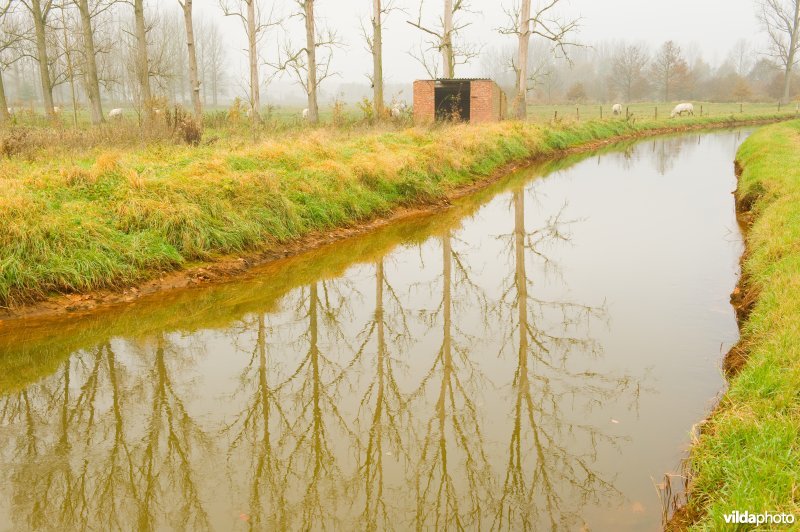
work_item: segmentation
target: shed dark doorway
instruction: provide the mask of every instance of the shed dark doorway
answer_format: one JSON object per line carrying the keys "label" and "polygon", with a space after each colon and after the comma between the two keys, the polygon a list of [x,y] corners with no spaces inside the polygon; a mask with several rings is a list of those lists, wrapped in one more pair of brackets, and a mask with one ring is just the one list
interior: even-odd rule
{"label": "shed dark doorway", "polygon": [[457,119],[463,121],[470,121],[470,111],[471,83],[467,80],[437,80],[435,86],[434,98],[435,102],[435,118],[437,121]]}

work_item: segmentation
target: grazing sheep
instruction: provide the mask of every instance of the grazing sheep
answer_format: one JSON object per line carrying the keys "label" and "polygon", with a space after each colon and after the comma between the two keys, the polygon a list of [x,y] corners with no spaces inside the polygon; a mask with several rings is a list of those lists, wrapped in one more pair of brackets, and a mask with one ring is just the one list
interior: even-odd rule
{"label": "grazing sheep", "polygon": [[120,108],[116,108],[111,110],[108,114],[108,118],[111,119],[121,119],[123,114],[123,110]]}
{"label": "grazing sheep", "polygon": [[62,111],[61,107],[57,106],[53,107],[53,112],[56,116],[60,115]]}
{"label": "grazing sheep", "polygon": [[14,115],[15,113],[14,109],[13,107],[9,107],[8,106],[7,111],[9,115]]}
{"label": "grazing sheep", "polygon": [[393,118],[399,118],[403,113],[407,111],[408,107],[406,102],[402,102],[397,103],[397,102],[393,103],[391,108],[390,113]]}
{"label": "grazing sheep", "polygon": [[614,116],[616,116],[621,115],[622,111],[622,105],[620,104],[614,104],[612,107],[612,112]]}
{"label": "grazing sheep", "polygon": [[677,116],[681,116],[685,113],[692,116],[694,115],[694,109],[693,104],[689,103],[682,103],[675,106],[671,113],[670,117],[674,118]]}
{"label": "grazing sheep", "polygon": [[308,108],[304,108],[302,112],[302,118],[304,119],[308,119],[309,114],[309,110]]}

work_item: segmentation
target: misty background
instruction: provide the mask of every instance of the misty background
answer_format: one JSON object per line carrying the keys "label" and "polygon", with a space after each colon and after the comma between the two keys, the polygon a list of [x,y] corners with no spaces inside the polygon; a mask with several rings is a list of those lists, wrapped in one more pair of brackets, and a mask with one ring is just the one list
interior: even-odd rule
{"label": "misty background", "polygon": [[[658,2],[634,0],[566,0],[559,5],[557,17],[580,18],[579,30],[570,40],[580,45],[568,47],[568,58],[552,49],[552,42],[533,37],[528,69],[536,74],[531,86],[530,103],[557,103],[569,101],[631,101],[681,99],[724,101],[774,100],[781,96],[781,67],[766,54],[768,43],[756,16],[757,6],[753,0],[677,0]],[[320,85],[319,104],[327,106],[337,99],[350,104],[371,96],[370,81],[372,59],[364,38],[372,7],[370,0],[320,0],[316,5],[317,26],[335,34],[336,45],[330,48],[330,76]],[[224,15],[217,0],[195,0],[195,23],[203,102],[207,107],[228,106],[234,98],[247,99],[247,43],[241,20]],[[411,82],[431,76],[415,56],[425,55],[433,62],[440,60],[435,52],[426,48],[426,35],[407,22],[420,19],[429,26],[440,24],[441,1],[396,0],[384,24],[384,73],[387,101],[411,100]],[[510,24],[506,10],[513,8],[513,0],[472,0],[469,11],[458,15],[460,29],[456,41],[480,53],[472,61],[456,66],[456,77],[491,77],[509,92],[514,90],[514,74],[509,62],[516,50],[516,39],[497,30]],[[281,22],[265,30],[259,42],[260,76],[264,106],[305,106],[306,93],[290,76],[273,68],[280,60],[281,49],[304,41],[303,23],[294,0],[262,1],[263,18]],[[148,44],[153,50],[155,92],[169,101],[186,104],[190,98],[182,14],[177,0],[147,1]],[[132,8],[121,2],[105,13],[96,25],[104,43],[100,57],[103,99],[125,107],[132,102],[133,75],[127,65],[134,43],[131,37]],[[31,105],[40,98],[33,57],[14,62],[3,74],[10,105]],[[651,65],[668,40],[673,43],[685,67],[671,94],[665,94],[650,74]],[[625,91],[614,68],[627,48],[636,47],[646,60],[638,79]],[[55,74],[55,100],[66,106],[71,88],[65,75]]]}

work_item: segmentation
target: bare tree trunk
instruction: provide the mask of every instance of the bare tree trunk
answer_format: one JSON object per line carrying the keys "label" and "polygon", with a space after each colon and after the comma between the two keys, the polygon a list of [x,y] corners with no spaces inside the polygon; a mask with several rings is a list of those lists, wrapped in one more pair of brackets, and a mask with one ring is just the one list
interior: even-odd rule
{"label": "bare tree trunk", "polygon": [[443,60],[444,78],[451,79],[455,77],[454,67],[453,46],[452,38],[453,30],[453,0],[444,0],[443,29],[443,38],[441,48]]}
{"label": "bare tree trunk", "polygon": [[211,72],[212,80],[212,101],[214,106],[217,107],[218,105],[218,73],[215,68],[212,68],[212,74]]}
{"label": "bare tree trunk", "polygon": [[373,0],[373,16],[372,20],[373,30],[372,53],[373,57],[373,79],[374,105],[376,114],[379,118],[383,116],[384,112],[384,89],[382,59],[382,0]]}
{"label": "bare tree trunk", "polygon": [[153,116],[152,102],[152,96],[149,79],[149,64],[147,46],[146,27],[144,13],[144,0],[134,0],[135,34],[137,42],[136,65],[136,71],[144,113],[147,120],[151,120]]}
{"label": "bare tree trunk", "polygon": [[247,24],[250,76],[251,117],[254,124],[260,120],[260,110],[261,106],[260,99],[260,87],[258,70],[257,31],[255,0],[247,0]]}
{"label": "bare tree trunk", "polygon": [[[526,237],[524,211],[524,201],[525,197],[523,191],[516,191],[514,195],[515,229],[514,231],[515,241],[515,282],[517,291],[519,318],[519,334],[520,338],[519,359],[522,367],[527,367],[528,335],[528,312],[527,308],[528,298],[527,276],[525,262],[525,243]],[[527,375],[527,371],[519,375]]]}
{"label": "bare tree trunk", "polygon": [[308,121],[315,124],[319,122],[319,117],[317,97],[317,74],[316,51],[316,41],[314,11],[314,0],[305,0],[304,5],[306,36],[307,67],[308,67],[307,75],[308,107]]}
{"label": "bare tree trunk", "polygon": [[89,100],[92,124],[98,124],[104,122],[96,58],[96,53],[93,34],[91,16],[88,3],[88,0],[78,0],[78,6],[81,20],[85,61],[87,94]]}
{"label": "bare tree trunk", "polygon": [[189,76],[192,99],[195,117],[199,124],[202,120],[202,107],[200,91],[200,85],[194,36],[192,6],[193,0],[185,0],[180,3],[183,10],[186,32],[189,69]]}
{"label": "bare tree trunk", "polygon": [[516,117],[521,120],[525,120],[527,116],[527,70],[529,45],[531,32],[530,27],[530,22],[531,0],[522,0],[522,3],[519,17],[518,36],[518,58],[517,81],[517,94],[515,104]]}
{"label": "bare tree trunk", "polygon": [[10,121],[11,117],[8,111],[8,107],[3,79],[1,71],[0,74],[0,123],[7,123]]}
{"label": "bare tree trunk", "polygon": [[69,42],[67,23],[63,23],[64,55],[66,59],[67,73],[69,79],[70,89],[70,95],[72,104],[73,118],[73,125],[76,130],[78,126],[77,95],[75,84],[75,74],[71,48]]}
{"label": "bare tree trunk", "polygon": [[31,7],[34,23],[35,34],[37,53],[37,59],[39,63],[40,79],[45,112],[50,119],[55,117],[52,88],[52,83],[49,72],[49,61],[46,41],[45,28],[45,22],[46,14],[42,12],[40,0],[31,0],[30,8]]}
{"label": "bare tree trunk", "polygon": [[783,102],[788,104],[791,100],[791,90],[792,72],[798,46],[798,39],[800,39],[800,0],[794,0],[794,14],[792,32],[790,37],[790,41],[788,49],[786,68],[784,81]]}

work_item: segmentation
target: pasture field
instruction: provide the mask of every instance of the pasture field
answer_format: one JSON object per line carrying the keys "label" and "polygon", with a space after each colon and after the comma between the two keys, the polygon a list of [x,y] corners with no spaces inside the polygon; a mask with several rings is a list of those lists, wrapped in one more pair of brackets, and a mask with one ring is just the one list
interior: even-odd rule
{"label": "pasture field", "polygon": [[143,131],[128,120],[96,128],[16,128],[0,137],[0,306],[20,305],[55,294],[121,288],[188,265],[226,255],[279,248],[307,234],[359,224],[404,206],[417,206],[439,202],[459,188],[490,178],[505,165],[608,139],[619,139],[692,127],[734,126],[738,120],[785,119],[787,115],[760,114],[733,117],[696,117],[669,121],[564,121],[554,124],[507,122],[483,125],[440,125],[430,128],[411,128],[402,123],[366,127],[320,128],[300,127],[248,135],[248,125],[208,127],[199,147],[185,145],[154,128]]}
{"label": "pasture field", "polygon": [[[535,122],[549,122],[555,119],[576,121],[613,119],[612,106],[614,102],[581,104],[564,103],[528,105],[528,120]],[[746,102],[742,103],[694,102],[696,116],[721,117],[764,114],[800,114],[800,101],[780,106],[774,102]],[[263,130],[309,127],[302,118],[302,106],[268,106],[261,111],[265,122]],[[337,125],[345,127],[352,127],[364,124],[364,113],[358,104],[347,103],[336,109],[331,105],[320,106],[320,120],[323,125]],[[645,102],[621,103],[624,117],[626,112],[637,120],[667,120],[673,107],[681,102]],[[89,113],[83,108],[74,111],[66,105],[55,125],[60,128],[74,128],[76,121],[79,128],[90,128]],[[46,120],[41,109],[23,108],[16,109],[15,124],[21,126],[53,127],[52,123]],[[205,110],[207,128],[215,129],[229,125],[229,108],[222,106],[207,106]],[[138,119],[138,113],[133,108],[123,108],[124,121],[133,122]],[[243,116],[237,122],[247,126],[247,118]],[[407,122],[409,117],[395,122]],[[107,105],[105,111],[109,111],[113,106]]]}
{"label": "pasture field", "polygon": [[[529,106],[528,111],[529,119],[533,121],[543,121],[552,120],[556,114],[560,118],[578,120],[596,120],[601,118],[601,112],[603,119],[613,119],[612,108],[613,102],[604,104],[575,104],[541,105]],[[705,102],[693,102],[696,116],[717,117],[761,114],[790,113],[800,113],[799,103],[793,103],[779,107],[777,103],[727,103]],[[626,110],[637,120],[668,120],[671,111],[679,102],[640,102],[627,104],[621,103],[623,110],[622,116],[625,116]]]}
{"label": "pasture field", "polygon": [[[737,196],[739,210],[747,226],[745,237],[746,245],[742,280],[733,301],[740,306],[742,337],[738,346],[728,355],[727,366],[735,376],[691,453],[688,517],[699,530],[726,530],[724,516],[732,511],[790,513],[800,520],[800,351],[800,120],[761,128],[745,142],[738,153],[737,161],[742,171]],[[780,524],[774,528],[796,529]]]}

